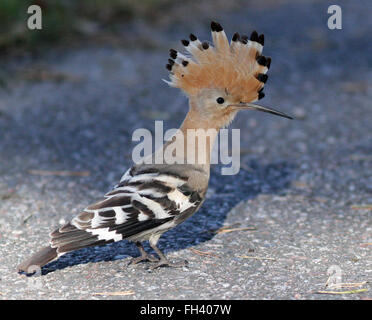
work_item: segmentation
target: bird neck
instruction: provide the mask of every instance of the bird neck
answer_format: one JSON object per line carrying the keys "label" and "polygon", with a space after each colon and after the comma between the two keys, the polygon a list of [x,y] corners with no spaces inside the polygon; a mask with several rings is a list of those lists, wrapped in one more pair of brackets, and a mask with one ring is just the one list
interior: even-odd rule
{"label": "bird neck", "polygon": [[218,134],[219,129],[216,125],[212,124],[207,121],[202,121],[200,114],[191,107],[176,135],[176,139],[168,143],[174,143],[174,147],[183,148],[183,155],[184,163],[193,164],[202,167],[205,171],[209,173],[211,154],[215,140]]}

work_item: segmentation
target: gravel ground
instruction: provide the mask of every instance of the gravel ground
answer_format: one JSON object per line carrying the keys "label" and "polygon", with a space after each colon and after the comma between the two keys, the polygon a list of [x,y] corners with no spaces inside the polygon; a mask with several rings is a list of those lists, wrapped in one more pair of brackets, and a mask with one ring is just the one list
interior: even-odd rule
{"label": "gravel ground", "polygon": [[[7,80],[0,91],[0,299],[367,299],[372,297],[370,283],[352,289],[367,289],[363,292],[337,295],[319,294],[332,272],[340,274],[342,283],[359,283],[371,280],[372,130],[371,100],[372,96],[372,2],[368,1],[345,1],[337,1],[343,10],[343,30],[333,31],[326,28],[328,3],[317,1],[261,3],[259,7],[251,5],[230,8],[213,16],[202,13],[191,19],[183,11],[178,19],[153,27],[143,22],[135,22],[128,25],[120,41],[109,44],[51,48],[40,55],[3,58],[1,69]],[[169,47],[179,47],[179,40],[191,32],[209,40],[209,22],[212,18],[222,23],[230,37],[235,30],[244,33],[256,29],[266,35],[265,55],[271,56],[273,61],[263,103],[294,115],[295,121],[251,112],[241,113],[231,127],[241,129],[242,168],[237,176],[221,176],[219,166],[214,166],[207,200],[197,214],[161,238],[160,246],[171,259],[188,259],[189,267],[181,269],[161,268],[150,272],[145,264],[127,266],[131,257],[138,255],[135,245],[123,242],[81,250],[64,256],[44,268],[42,277],[27,277],[16,272],[16,265],[48,241],[48,231],[69,219],[109,190],[131,163],[132,131],[141,127],[154,129],[154,119],[165,119],[165,129],[178,127],[187,110],[186,100],[177,90],[168,88],[160,79],[167,77],[165,66]],[[89,172],[84,176],[44,176],[32,170]],[[212,231],[226,226],[251,230],[217,233]],[[95,295],[97,293],[130,291],[126,296]]]}

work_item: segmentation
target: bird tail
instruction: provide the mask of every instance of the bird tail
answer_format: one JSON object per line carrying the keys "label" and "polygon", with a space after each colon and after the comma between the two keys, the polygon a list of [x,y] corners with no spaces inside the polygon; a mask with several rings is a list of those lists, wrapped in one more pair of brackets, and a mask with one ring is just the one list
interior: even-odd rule
{"label": "bird tail", "polygon": [[100,245],[112,242],[112,240],[99,239],[97,234],[93,234],[85,230],[82,230],[77,228],[69,222],[50,233],[51,238],[49,246],[43,248],[18,266],[18,271],[29,274],[37,272],[43,266],[64,254],[72,251],[91,246]]}
{"label": "bird tail", "polygon": [[21,263],[18,267],[18,271],[20,272],[24,272],[29,274],[37,272],[40,268],[53,260],[58,257],[57,250],[56,248],[52,248],[51,246],[46,246],[33,255],[28,259]]}

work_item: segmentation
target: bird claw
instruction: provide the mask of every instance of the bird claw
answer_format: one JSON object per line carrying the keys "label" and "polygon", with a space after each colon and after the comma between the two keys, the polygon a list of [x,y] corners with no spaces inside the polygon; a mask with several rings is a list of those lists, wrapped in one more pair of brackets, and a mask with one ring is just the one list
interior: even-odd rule
{"label": "bird claw", "polygon": [[134,258],[132,258],[128,264],[128,266],[130,265],[134,265],[139,263],[140,262],[144,261],[155,262],[159,262],[160,260],[152,255],[148,254],[146,255],[142,255],[138,257]]}
{"label": "bird claw", "polygon": [[178,262],[170,262],[169,260],[161,259],[156,264],[149,267],[150,270],[152,270],[156,269],[160,267],[168,267],[179,268],[184,267],[188,265],[188,261],[186,260]]}

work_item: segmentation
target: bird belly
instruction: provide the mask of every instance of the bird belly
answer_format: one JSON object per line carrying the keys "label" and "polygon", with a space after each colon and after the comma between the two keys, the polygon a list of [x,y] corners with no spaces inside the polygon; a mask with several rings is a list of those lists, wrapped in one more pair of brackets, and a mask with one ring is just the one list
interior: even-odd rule
{"label": "bird belly", "polygon": [[149,240],[151,236],[153,236],[157,234],[161,235],[163,233],[169,230],[175,226],[176,225],[174,221],[173,220],[165,223],[161,225],[151,229],[149,229],[134,235],[127,238],[125,239],[132,241],[145,241]]}

